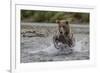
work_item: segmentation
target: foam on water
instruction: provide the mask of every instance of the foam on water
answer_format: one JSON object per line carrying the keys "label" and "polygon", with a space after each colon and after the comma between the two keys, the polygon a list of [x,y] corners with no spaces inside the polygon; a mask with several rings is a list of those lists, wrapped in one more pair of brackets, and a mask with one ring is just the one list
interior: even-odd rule
{"label": "foam on water", "polygon": [[29,52],[32,54],[34,54],[42,52],[49,54],[55,54],[60,51],[56,49],[52,43],[50,46],[41,50],[31,51]]}
{"label": "foam on water", "polygon": [[[37,54],[41,52],[46,53],[50,55],[51,53],[51,55],[56,54],[60,52],[61,51],[55,48],[53,43],[50,43],[52,44],[48,47],[41,50],[32,51],[28,52],[32,54]],[[84,45],[84,44],[87,39],[85,37],[83,40],[79,41],[76,40],[75,45],[73,48],[69,48],[71,49],[75,52],[81,52],[85,51],[86,48],[83,48],[82,46],[86,47]],[[66,52],[67,52],[67,51],[66,50]]]}
{"label": "foam on water", "polygon": [[86,38],[83,39],[79,41],[76,41],[76,43],[74,47],[72,49],[76,52],[82,52],[87,51],[87,49],[85,43],[86,43],[88,39]]}

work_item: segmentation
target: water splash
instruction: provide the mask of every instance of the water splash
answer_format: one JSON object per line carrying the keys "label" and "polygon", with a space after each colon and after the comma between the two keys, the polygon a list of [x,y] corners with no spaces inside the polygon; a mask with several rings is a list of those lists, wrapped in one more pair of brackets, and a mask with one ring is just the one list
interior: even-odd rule
{"label": "water splash", "polygon": [[[40,50],[32,51],[28,52],[31,54],[37,54],[41,53],[51,55],[56,54],[60,52],[61,52],[61,51],[55,48],[53,43],[50,43],[52,44],[48,47],[41,50],[40,48]],[[85,42],[87,41],[87,38],[82,39],[84,40],[77,41],[76,39],[75,46],[73,48],[69,48],[73,50],[73,52],[80,52],[87,51],[86,48]],[[69,51],[68,50],[64,50],[65,53]]]}
{"label": "water splash", "polygon": [[88,40],[89,39],[85,38],[79,41],[76,40],[76,43],[74,47],[72,48],[74,52],[83,52],[87,51],[87,50],[86,46],[88,45],[84,44],[88,42]]}

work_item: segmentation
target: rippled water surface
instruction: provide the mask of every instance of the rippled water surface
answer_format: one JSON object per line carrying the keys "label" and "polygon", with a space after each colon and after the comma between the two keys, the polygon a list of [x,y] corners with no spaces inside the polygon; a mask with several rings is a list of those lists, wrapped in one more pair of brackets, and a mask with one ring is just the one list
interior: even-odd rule
{"label": "rippled water surface", "polygon": [[26,24],[25,23],[25,26],[23,22],[21,29],[21,58],[20,56],[21,60],[21,63],[39,62],[55,61],[61,61],[76,60],[88,60],[89,58],[89,27],[84,25],[85,26],[81,25],[76,25],[72,26],[72,29],[74,33],[74,35],[76,42],[75,47],[71,48],[73,49],[73,52],[70,54],[61,54],[60,51],[55,48],[52,41],[53,41],[52,39],[53,35],[57,32],[57,26],[49,26],[45,25],[47,26],[42,26],[43,24],[42,25],[40,24],[36,25],[35,22],[33,26],[33,24],[28,24],[30,25]]}

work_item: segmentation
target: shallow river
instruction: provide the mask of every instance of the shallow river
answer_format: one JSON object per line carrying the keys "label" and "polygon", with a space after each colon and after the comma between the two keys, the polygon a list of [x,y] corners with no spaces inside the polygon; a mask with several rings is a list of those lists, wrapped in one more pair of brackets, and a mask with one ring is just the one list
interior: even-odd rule
{"label": "shallow river", "polygon": [[[21,60],[21,63],[39,62],[55,61],[65,61],[74,60],[72,61],[77,60],[88,60],[89,58],[89,29],[88,27],[84,27],[82,26],[82,27],[75,27],[75,25],[72,27],[74,32],[74,36],[76,41],[75,47],[73,47],[73,52],[70,54],[61,54],[57,53],[59,52],[54,46],[52,40],[53,42],[52,38],[56,31],[58,29],[54,27],[56,26],[52,27],[54,26],[51,27],[47,26],[46,27],[44,26],[35,26],[33,25],[29,26],[23,25],[21,31],[21,58],[20,56]],[[83,28],[83,29],[81,30],[80,28]]]}

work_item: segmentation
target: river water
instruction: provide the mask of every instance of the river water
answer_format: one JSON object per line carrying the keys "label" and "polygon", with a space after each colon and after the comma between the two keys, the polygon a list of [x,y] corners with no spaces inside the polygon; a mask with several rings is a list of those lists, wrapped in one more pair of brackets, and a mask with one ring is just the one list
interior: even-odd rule
{"label": "river water", "polygon": [[61,52],[54,47],[52,36],[53,37],[57,31],[57,26],[56,26],[52,24],[52,26],[48,26],[45,24],[47,26],[42,25],[44,24],[38,23],[36,26],[36,23],[32,23],[28,24],[30,23],[27,24],[23,23],[21,29],[21,50],[20,54],[21,53],[20,57],[21,59],[21,63],[39,62],[57,61],[67,61],[82,60],[88,60],[89,58],[89,27],[86,25],[87,26],[83,25],[74,25],[73,24],[72,29],[74,33],[74,35],[76,42],[75,47],[71,48],[73,49],[73,52],[70,54],[62,54],[58,53]]}

